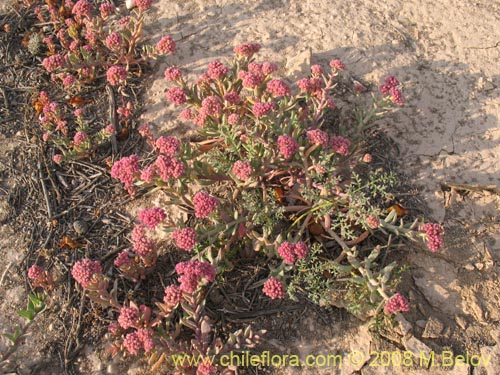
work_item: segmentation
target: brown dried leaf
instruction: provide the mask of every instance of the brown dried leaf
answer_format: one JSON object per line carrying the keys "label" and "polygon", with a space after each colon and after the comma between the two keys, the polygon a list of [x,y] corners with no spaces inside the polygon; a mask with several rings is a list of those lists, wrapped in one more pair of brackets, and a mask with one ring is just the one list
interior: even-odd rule
{"label": "brown dried leaf", "polygon": [[395,210],[397,216],[404,216],[408,214],[408,210],[401,206],[402,205],[396,204],[388,208],[388,212]]}
{"label": "brown dried leaf", "polygon": [[65,236],[60,240],[59,245],[61,249],[71,249],[71,250],[83,247],[87,244],[83,243],[80,243],[68,236]]}
{"label": "brown dried leaf", "polygon": [[89,103],[90,103],[94,100],[90,99],[86,99],[80,96],[76,95],[69,99],[67,103],[73,107],[77,108],[82,107],[84,104]]}

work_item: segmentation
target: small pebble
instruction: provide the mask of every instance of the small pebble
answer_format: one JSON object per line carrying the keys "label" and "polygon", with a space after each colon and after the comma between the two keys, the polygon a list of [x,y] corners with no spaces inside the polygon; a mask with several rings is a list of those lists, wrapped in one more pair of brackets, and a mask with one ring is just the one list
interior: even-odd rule
{"label": "small pebble", "polygon": [[78,220],[73,223],[73,227],[76,233],[80,235],[81,235],[87,232],[88,228],[88,226],[86,222],[81,220]]}

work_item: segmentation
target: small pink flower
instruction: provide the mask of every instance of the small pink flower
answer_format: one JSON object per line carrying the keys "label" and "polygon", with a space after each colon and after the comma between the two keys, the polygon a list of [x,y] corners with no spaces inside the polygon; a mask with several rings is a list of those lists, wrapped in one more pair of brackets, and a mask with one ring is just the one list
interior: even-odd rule
{"label": "small pink flower", "polygon": [[51,133],[47,133],[49,132],[45,133],[42,135],[42,139],[45,143],[46,142],[50,139]]}
{"label": "small pink flower", "polygon": [[297,256],[297,259],[300,260],[305,259],[307,255],[309,252],[309,248],[305,242],[301,241],[300,241],[296,243],[294,247],[294,251]]}
{"label": "small pink flower", "polygon": [[186,108],[180,113],[179,117],[184,120],[192,120],[194,116],[190,108]]}
{"label": "small pink flower", "polygon": [[137,333],[135,332],[131,332],[133,333],[128,333],[125,337],[123,341],[123,345],[128,352],[132,355],[137,355],[143,346],[142,342]]}
{"label": "small pink flower", "polygon": [[138,213],[138,220],[147,227],[152,230],[155,229],[158,224],[166,218],[166,213],[162,208],[158,207],[152,207],[154,208],[140,210]]}
{"label": "small pink flower", "polygon": [[443,237],[444,231],[442,226],[436,223],[426,223],[420,227],[420,231],[425,232],[427,239],[427,246],[432,252],[436,252],[443,247]]}
{"label": "small pink flower", "polygon": [[272,277],[271,277],[264,283],[263,290],[264,294],[271,298],[272,299],[281,299],[285,298],[285,292],[283,284],[280,279]]}
{"label": "small pink flower", "polygon": [[212,116],[215,117],[219,117],[222,112],[222,104],[220,100],[217,96],[210,96],[203,99],[202,104],[202,109],[206,115]]}
{"label": "small pink flower", "polygon": [[139,328],[137,331],[137,335],[139,339],[141,342],[143,348],[146,353],[150,352],[154,347],[153,333],[153,329]]}
{"label": "small pink flower", "polygon": [[125,188],[130,192],[133,185],[134,179],[139,171],[139,159],[137,155],[130,155],[132,156],[124,157],[121,159],[116,161],[113,165],[111,169],[111,177],[120,180],[123,184]]}
{"label": "small pink flower", "polygon": [[211,375],[216,373],[217,369],[215,366],[211,365],[209,358],[198,365],[196,373],[196,375]]}
{"label": "small pink flower", "polygon": [[213,61],[208,64],[208,69],[207,73],[212,79],[216,80],[220,80],[224,78],[227,74],[229,70],[229,69],[218,60]]}
{"label": "small pink flower", "polygon": [[153,0],[135,0],[134,2],[135,4],[141,12],[143,12],[151,8],[152,6]]}
{"label": "small pink flower", "polygon": [[323,68],[319,65],[312,65],[311,68],[311,73],[314,75],[319,76],[323,74],[324,72]]}
{"label": "small pink flower", "polygon": [[347,139],[341,136],[335,136],[330,138],[330,147],[336,152],[341,155],[346,156],[349,154],[349,149],[351,142]]}
{"label": "small pink flower", "polygon": [[278,70],[278,66],[274,63],[268,62],[267,61],[262,63],[262,73],[266,75],[270,75]]}
{"label": "small pink flower", "polygon": [[232,170],[232,173],[239,179],[243,181],[247,181],[250,177],[254,170],[249,161],[243,161],[239,160],[234,163]]}
{"label": "small pink flower", "polygon": [[339,59],[335,59],[330,61],[329,65],[336,70],[345,70],[346,68],[343,62]]}
{"label": "small pink flower", "polygon": [[115,129],[114,125],[110,124],[108,125],[104,128],[104,132],[108,135],[112,135],[116,133],[116,129]]}
{"label": "small pink flower", "polygon": [[169,36],[164,36],[158,41],[156,46],[159,53],[164,54],[171,54],[175,53],[176,45],[175,41]]}
{"label": "small pink flower", "polygon": [[163,300],[166,305],[170,306],[174,306],[182,302],[183,296],[181,289],[177,286],[173,285],[169,285],[171,286],[166,287],[164,291],[164,298]]}
{"label": "small pink flower", "polygon": [[391,98],[392,102],[399,105],[403,105],[404,103],[404,102],[401,91],[398,88],[394,87],[390,89]]}
{"label": "small pink flower", "polygon": [[400,84],[396,77],[391,75],[391,76],[386,77],[384,81],[384,84],[379,87],[379,91],[383,94],[386,95],[390,95],[391,93],[390,94],[391,89],[398,87]]}
{"label": "small pink flower", "polygon": [[253,89],[259,87],[263,82],[265,78],[265,77],[262,73],[258,72],[248,72],[242,71],[238,73],[238,78],[242,80],[242,83],[245,88]]}
{"label": "small pink flower", "polygon": [[297,84],[301,92],[305,92],[309,94],[312,94],[321,91],[323,83],[322,79],[317,77],[314,77],[309,79],[305,78],[298,81]]}
{"label": "small pink flower", "polygon": [[379,218],[373,215],[371,215],[366,218],[366,222],[369,228],[374,229],[378,228],[380,224],[380,222]]}
{"label": "small pink flower", "polygon": [[372,155],[368,153],[363,156],[362,161],[366,163],[371,163],[372,161]]}
{"label": "small pink flower", "polygon": [[77,117],[82,117],[84,112],[82,108],[80,108],[75,110],[74,110],[73,114]]}
{"label": "small pink flower", "polygon": [[63,160],[63,155],[59,154],[55,154],[53,157],[53,161],[57,164],[61,164],[61,163]]}
{"label": "small pink flower", "polygon": [[75,133],[73,140],[75,146],[78,147],[82,145],[88,138],[87,133],[83,131],[77,131],[79,132]]}
{"label": "small pink flower", "polygon": [[410,308],[409,309],[409,304],[406,298],[402,295],[398,293],[397,293],[392,296],[392,297],[388,299],[384,308],[384,310],[386,314],[390,314],[400,312],[408,312]]}
{"label": "small pink flower", "polygon": [[60,68],[62,68],[65,63],[65,59],[62,55],[58,54],[54,54],[54,55],[47,57],[42,60],[42,64],[44,67],[48,72],[52,72]]}
{"label": "small pink flower", "polygon": [[199,191],[193,198],[195,213],[196,218],[205,218],[209,216],[216,208],[219,202],[217,198],[214,197],[203,191]]}
{"label": "small pink flower", "polygon": [[246,57],[250,57],[261,49],[261,47],[259,44],[251,43],[245,43],[240,45],[239,45],[234,48],[234,53],[240,56]]}
{"label": "small pink flower", "polygon": [[160,153],[170,156],[174,156],[176,154],[180,151],[181,142],[180,141],[177,137],[169,136],[161,136],[156,140],[155,144],[158,149]]}
{"label": "small pink flower", "polygon": [[118,324],[124,329],[132,328],[136,326],[137,322],[139,319],[139,311],[137,308],[131,307],[122,307],[120,310],[120,314],[118,318]]}
{"label": "small pink flower", "polygon": [[276,108],[275,104],[272,102],[256,102],[253,107],[252,111],[256,118],[260,118],[267,115]]}
{"label": "small pink flower", "polygon": [[96,276],[102,275],[102,269],[101,265],[99,261],[93,261],[87,258],[76,262],[73,267],[71,272],[73,277],[84,289],[87,288],[92,281]]}
{"label": "small pink flower", "polygon": [[102,18],[105,19],[107,18],[114,13],[116,9],[114,5],[110,3],[103,3],[99,8],[100,13]]}
{"label": "small pink flower", "polygon": [[91,16],[91,10],[93,9],[93,5],[92,4],[85,0],[80,0],[75,3],[75,4],[72,9],[72,14],[76,16],[90,18]]}
{"label": "small pink flower", "polygon": [[115,51],[120,49],[122,45],[123,41],[122,35],[116,32],[114,32],[112,33],[106,37],[105,42],[106,47],[110,49]]}
{"label": "small pink flower", "polygon": [[173,67],[169,67],[165,70],[164,75],[166,81],[174,81],[178,80],[182,78],[182,74],[181,70],[177,68],[172,66]]}
{"label": "small pink flower", "polygon": [[224,100],[225,100],[230,104],[237,104],[241,102],[241,98],[239,94],[237,92],[233,91],[228,91],[224,96]]}
{"label": "small pink flower", "polygon": [[278,79],[273,79],[275,80],[270,80],[267,84],[266,92],[271,93],[273,97],[276,97],[289,96],[291,93],[289,86],[282,80]]}
{"label": "small pink flower", "polygon": [[197,243],[196,237],[196,233],[194,229],[189,227],[187,227],[180,230],[176,229],[172,234],[172,239],[175,240],[177,247],[183,250],[190,252],[194,248]]}
{"label": "small pink flower", "polygon": [[155,241],[148,237],[147,238],[145,227],[141,225],[136,225],[133,229],[131,234],[131,238],[133,245],[132,250],[138,255],[144,258],[153,257],[156,252],[155,244],[156,246]]}
{"label": "small pink flower", "polygon": [[191,261],[181,262],[176,265],[175,269],[179,277],[180,289],[185,292],[190,293],[194,292],[197,288],[200,283],[204,281],[211,282],[215,281],[216,272],[214,267],[210,263],[197,261]]}
{"label": "small pink flower", "polygon": [[166,93],[166,95],[167,99],[175,104],[180,105],[184,104],[187,102],[187,98],[185,93],[181,88],[177,87],[171,87]]}
{"label": "small pink flower", "polygon": [[298,151],[299,147],[298,143],[291,137],[287,135],[282,135],[278,137],[278,141],[277,141],[279,149],[279,153],[283,155],[285,159],[289,159]]}
{"label": "small pink flower", "polygon": [[329,135],[325,132],[319,129],[313,129],[315,130],[311,130],[307,131],[307,137],[311,143],[317,144],[321,144],[324,149],[328,146],[329,139]]}
{"label": "small pink flower", "polygon": [[286,264],[294,264],[296,259],[295,248],[295,247],[292,243],[288,242],[284,242],[279,246],[278,251],[279,256],[283,259]]}
{"label": "small pink flower", "polygon": [[206,73],[204,73],[200,75],[196,81],[196,85],[201,88],[210,84],[212,81],[211,77]]}
{"label": "small pink flower", "polygon": [[157,169],[156,165],[154,164],[152,164],[147,167],[141,170],[141,172],[140,179],[145,182],[150,183],[156,175]]}
{"label": "small pink flower", "polygon": [[172,178],[178,178],[185,174],[185,165],[175,157],[171,157],[164,155],[159,155],[155,162],[156,170],[159,176],[162,181],[167,182]]}
{"label": "small pink flower", "polygon": [[79,41],[77,41],[73,40],[73,42],[72,40],[69,46],[69,50],[72,52],[76,52],[79,48],[79,44],[80,45]]}
{"label": "small pink flower", "polygon": [[33,265],[29,268],[28,273],[28,278],[35,281],[45,278],[46,274],[46,273],[45,269],[41,267],[36,265]]}
{"label": "small pink flower", "polygon": [[73,85],[76,81],[76,79],[73,75],[69,74],[66,74],[62,82],[65,87],[69,87]]}
{"label": "small pink flower", "polygon": [[128,75],[127,71],[124,67],[116,65],[114,65],[109,68],[106,73],[107,81],[113,86],[126,83],[127,75]]}
{"label": "small pink flower", "polygon": [[115,267],[119,267],[128,266],[132,264],[132,261],[127,251],[121,251],[117,256],[114,262]]}
{"label": "small pink flower", "polygon": [[234,125],[238,124],[240,117],[237,113],[233,113],[229,115],[227,119],[228,124],[233,125]]}

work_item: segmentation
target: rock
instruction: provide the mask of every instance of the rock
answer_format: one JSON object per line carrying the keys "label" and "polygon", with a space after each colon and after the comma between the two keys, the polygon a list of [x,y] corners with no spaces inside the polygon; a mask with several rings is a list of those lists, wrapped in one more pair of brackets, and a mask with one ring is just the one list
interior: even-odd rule
{"label": "rock", "polygon": [[425,327],[427,323],[427,321],[425,320],[418,320],[414,323],[419,327],[422,328],[426,328]]}
{"label": "rock", "polygon": [[465,269],[469,271],[471,271],[475,270],[474,264],[473,266],[471,263],[469,263],[465,265],[464,268]]}
{"label": "rock", "polygon": [[356,340],[351,343],[350,347],[351,351],[348,355],[351,357],[344,357],[341,364],[340,369],[340,373],[343,375],[349,375],[355,372],[360,370],[370,359],[370,350],[372,338],[369,332],[369,325],[365,324],[365,325],[359,327],[358,332],[356,335]]}
{"label": "rock", "polygon": [[287,75],[291,80],[296,81],[301,78],[307,77],[310,73],[311,57],[311,50],[312,49],[308,48],[301,52],[287,61],[286,63]]}
{"label": "rock", "polygon": [[471,314],[476,318],[479,323],[484,324],[482,325],[487,324],[484,309],[480,301],[477,297],[476,295],[472,294],[468,300],[468,303],[464,305],[464,311]]}
{"label": "rock", "polygon": [[463,329],[464,330],[466,330],[468,326],[467,320],[463,317],[459,315],[457,315],[456,317],[455,315],[455,320],[459,327]]}
{"label": "rock", "polygon": [[405,347],[408,351],[412,352],[416,359],[417,358],[421,358],[423,354],[427,358],[430,356],[431,350],[428,346],[413,336],[410,337],[410,338],[402,340]]}
{"label": "rock", "polygon": [[495,375],[500,374],[500,331],[498,329],[490,333],[497,343],[495,346],[489,346],[480,348],[481,358],[482,362],[478,369],[481,368],[485,370],[487,375]]}
{"label": "rock", "polygon": [[482,270],[484,267],[484,263],[478,262],[479,263],[475,263],[475,267],[479,270]]}
{"label": "rock", "polygon": [[82,235],[86,233],[88,229],[88,225],[85,221],[81,220],[75,220],[77,221],[73,222],[73,227],[75,231],[78,235]]}
{"label": "rock", "polygon": [[407,321],[401,313],[397,313],[395,316],[395,320],[399,322],[399,326],[401,330],[402,335],[404,336],[411,332],[412,332],[412,327],[411,323]]}
{"label": "rock", "polygon": [[444,326],[442,322],[435,318],[431,317],[430,317],[426,323],[424,331],[422,335],[423,338],[437,338],[441,337],[441,333],[443,332]]}

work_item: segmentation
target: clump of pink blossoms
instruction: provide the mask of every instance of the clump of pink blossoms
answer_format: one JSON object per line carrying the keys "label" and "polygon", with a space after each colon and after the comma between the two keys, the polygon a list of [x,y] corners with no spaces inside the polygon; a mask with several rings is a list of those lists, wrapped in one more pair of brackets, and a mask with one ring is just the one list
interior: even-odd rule
{"label": "clump of pink blossoms", "polygon": [[93,280],[95,276],[98,276],[102,274],[102,267],[99,261],[94,261],[90,259],[86,258],[76,262],[73,267],[71,272],[73,277],[85,290]]}
{"label": "clump of pink blossoms", "polygon": [[91,18],[91,11],[93,8],[92,4],[85,0],[80,0],[75,3],[75,4],[72,9],[72,14],[76,16]]}
{"label": "clump of pink blossoms", "polygon": [[122,36],[118,33],[114,32],[112,33],[106,37],[105,41],[106,47],[110,49],[115,51],[120,49],[122,45],[123,40]]}
{"label": "clump of pink blossoms", "polygon": [[176,44],[174,40],[169,36],[164,36],[157,42],[156,46],[159,53],[164,54],[171,54],[175,53]]}
{"label": "clump of pink blossoms", "polygon": [[408,312],[410,308],[407,299],[402,295],[398,293],[397,293],[392,296],[392,297],[388,299],[385,305],[384,310],[386,314],[390,314],[400,312]]}
{"label": "clump of pink blossoms", "polygon": [[129,193],[133,193],[133,185],[134,179],[136,175],[139,171],[139,159],[137,155],[130,155],[132,156],[125,157],[119,160],[114,163],[111,169],[111,177],[118,179],[122,182],[125,188]]}
{"label": "clump of pink blossoms", "polygon": [[44,67],[48,72],[52,72],[62,67],[65,63],[65,59],[62,55],[58,54],[54,54],[54,55],[47,57],[42,60],[42,64]]}
{"label": "clump of pink blossoms", "polygon": [[73,140],[75,146],[78,147],[82,145],[88,138],[87,134],[83,131],[77,131],[79,132],[75,133]]}
{"label": "clump of pink blossoms", "polygon": [[168,81],[174,81],[179,80],[182,76],[182,74],[181,70],[175,67],[167,67],[164,73],[165,80]]}
{"label": "clump of pink blossoms", "polygon": [[427,246],[432,252],[436,252],[443,247],[443,237],[444,231],[442,226],[436,223],[426,223],[420,227],[420,231],[424,232],[427,238]]}
{"label": "clump of pink blossoms", "polygon": [[160,153],[165,154],[169,156],[173,156],[180,151],[181,142],[178,138],[171,136],[161,136],[155,141],[155,145],[158,149]]}
{"label": "clump of pink blossoms", "polygon": [[279,246],[278,251],[279,256],[284,260],[286,264],[294,264],[297,259],[300,260],[304,259],[307,255],[309,251],[308,245],[301,241],[300,241],[295,244],[285,241]]}
{"label": "clump of pink blossoms", "polygon": [[155,241],[147,236],[145,227],[142,225],[136,225],[133,229],[131,234],[131,238],[133,245],[132,250],[138,255],[142,257],[147,258],[155,255]]}
{"label": "clump of pink blossoms", "polygon": [[277,97],[288,96],[292,93],[288,85],[282,80],[277,79],[273,79],[267,83],[266,92],[270,93],[273,97]]}
{"label": "clump of pink blossoms", "polygon": [[207,73],[209,77],[215,80],[220,80],[224,78],[227,74],[229,70],[229,69],[218,60],[216,60],[208,64],[208,69]]}
{"label": "clump of pink blossoms", "polygon": [[251,175],[254,171],[249,161],[243,161],[239,160],[234,163],[232,170],[232,173],[239,179],[243,181],[247,181],[250,177]]}
{"label": "clump of pink blossoms", "polygon": [[132,328],[136,327],[136,325],[140,315],[138,309],[134,307],[122,307],[120,310],[120,314],[118,318],[118,324],[124,329]]}
{"label": "clump of pink blossoms", "polygon": [[273,110],[276,108],[275,104],[272,102],[257,102],[253,105],[252,111],[256,118],[260,118],[267,115]]}
{"label": "clump of pink blossoms", "polygon": [[380,224],[380,222],[379,218],[373,215],[371,215],[366,218],[366,222],[369,227],[369,228],[374,229],[378,228]]}
{"label": "clump of pink blossoms", "polygon": [[279,149],[280,154],[281,154],[286,158],[284,159],[289,159],[296,153],[299,148],[299,146],[297,142],[291,137],[287,135],[282,135],[278,137],[278,141],[277,141]]}
{"label": "clump of pink blossoms", "polygon": [[170,285],[165,288],[163,301],[166,305],[170,306],[174,306],[178,304],[182,301],[183,297],[182,291],[179,287],[174,285]]}
{"label": "clump of pink blossoms", "polygon": [[196,373],[198,375],[208,375],[215,374],[217,370],[217,369],[215,366],[211,365],[210,361],[207,359],[208,360],[204,361],[198,365]]}
{"label": "clump of pink blossoms", "polygon": [[349,149],[351,142],[347,139],[341,136],[335,136],[330,138],[330,145],[331,149],[341,155],[346,156],[349,154]]}
{"label": "clump of pink blossoms", "polygon": [[321,144],[324,149],[328,146],[329,139],[329,135],[325,132],[319,129],[313,129],[315,130],[311,130],[307,131],[307,137],[311,143],[317,144]]}
{"label": "clump of pink blossoms", "polygon": [[195,216],[198,218],[205,218],[209,216],[216,208],[219,202],[217,198],[214,197],[203,191],[199,191],[201,192],[196,193],[193,198],[193,202],[195,211]]}
{"label": "clump of pink blossoms", "polygon": [[196,233],[194,229],[189,227],[187,227],[180,230],[176,229],[172,234],[172,239],[175,240],[177,247],[188,252],[192,250],[197,243],[196,237]]}
{"label": "clump of pink blossoms", "polygon": [[217,96],[209,96],[202,100],[202,110],[204,114],[209,116],[218,117],[221,115],[222,111],[222,104],[220,100]]}
{"label": "clump of pink blossoms", "polygon": [[151,8],[152,6],[153,0],[135,0],[134,3],[138,8],[141,12],[143,12]]}
{"label": "clump of pink blossoms", "polygon": [[208,282],[214,282],[216,274],[215,269],[210,263],[197,261],[187,261],[178,263],[175,268],[176,272],[180,275],[179,277],[180,289],[185,292],[190,293],[194,292],[202,281],[205,280]]}
{"label": "clump of pink blossoms", "polygon": [[162,208],[158,207],[154,207],[150,209],[144,209],[139,211],[138,216],[139,221],[150,229],[152,230],[155,229],[158,224],[166,218],[166,213]]}
{"label": "clump of pink blossoms", "polygon": [[125,83],[128,75],[127,70],[123,67],[118,65],[114,65],[109,68],[106,73],[107,81],[113,86],[117,86],[117,85]]}
{"label": "clump of pink blossoms", "polygon": [[246,57],[250,57],[261,49],[261,47],[259,44],[251,43],[245,43],[237,46],[233,49],[234,53],[240,56]]}
{"label": "clump of pink blossoms", "polygon": [[271,298],[272,299],[281,299],[285,298],[285,290],[283,284],[280,279],[272,277],[271,277],[264,283],[263,290],[264,294]]}
{"label": "clump of pink blossoms", "polygon": [[166,96],[168,100],[175,104],[180,105],[184,104],[187,102],[187,98],[185,93],[181,88],[177,87],[172,87],[166,92]]}
{"label": "clump of pink blossoms", "polygon": [[400,105],[404,104],[403,97],[402,99],[402,94],[399,88],[400,82],[393,76],[389,76],[385,78],[384,83],[379,87],[379,91],[383,94],[389,96],[394,103]]}
{"label": "clump of pink blossoms", "polygon": [[104,3],[100,5],[99,10],[102,18],[105,19],[107,18],[115,12],[116,8],[113,4],[109,3]]}
{"label": "clump of pink blossoms", "polygon": [[141,328],[134,332],[128,333],[125,337],[123,344],[124,348],[132,355],[137,355],[140,350],[144,349],[145,352],[149,352],[154,348],[153,333],[151,329]]}

